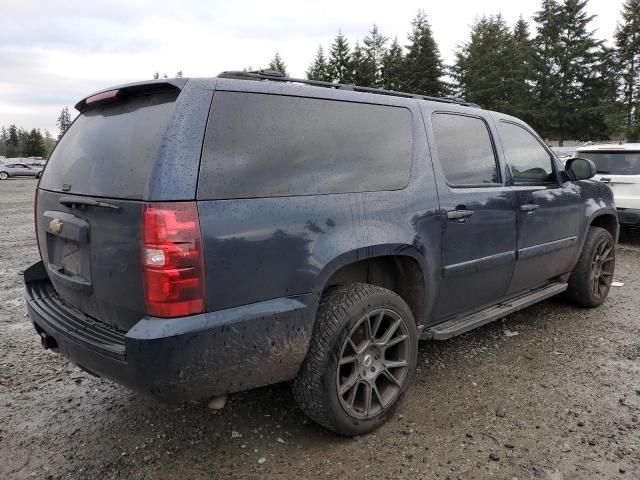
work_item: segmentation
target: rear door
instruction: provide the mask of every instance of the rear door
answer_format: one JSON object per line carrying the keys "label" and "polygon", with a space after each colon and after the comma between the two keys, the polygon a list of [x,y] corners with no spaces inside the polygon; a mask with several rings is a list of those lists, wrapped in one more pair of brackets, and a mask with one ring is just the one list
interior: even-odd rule
{"label": "rear door", "polygon": [[578,246],[578,239],[581,216],[581,195],[578,187],[571,182],[561,183],[557,165],[551,153],[543,144],[526,126],[498,118],[497,125],[505,158],[509,168],[518,208],[517,259],[513,277],[508,290],[509,294],[536,287],[554,277],[570,271]]}
{"label": "rear door", "polygon": [[123,97],[120,101],[96,105],[80,114],[58,144],[42,175],[37,196],[36,224],[41,255],[55,289],[62,299],[89,315],[125,331],[144,315],[145,307],[140,259],[143,204],[156,158],[173,115],[179,90],[168,88],[160,91],[146,92],[138,90]]}
{"label": "rear door", "polygon": [[480,115],[476,116],[451,112],[436,112],[430,117],[433,129],[431,140],[442,219],[442,284],[436,309],[436,316],[440,320],[452,315],[476,309],[496,302],[504,295],[513,271],[516,243],[516,220],[514,195],[510,187],[505,185],[503,171],[499,163],[490,123]]}

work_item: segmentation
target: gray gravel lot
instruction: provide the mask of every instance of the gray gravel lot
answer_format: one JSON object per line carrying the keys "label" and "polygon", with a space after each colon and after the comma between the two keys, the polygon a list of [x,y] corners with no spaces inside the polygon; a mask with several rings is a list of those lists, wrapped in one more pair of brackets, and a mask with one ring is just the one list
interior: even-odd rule
{"label": "gray gravel lot", "polygon": [[617,252],[616,279],[625,285],[613,288],[607,303],[595,310],[579,310],[556,300],[547,301],[465,335],[442,343],[421,343],[417,381],[395,418],[372,435],[351,439],[340,438],[307,421],[293,401],[287,385],[278,385],[232,396],[225,409],[217,413],[197,404],[163,405],[106,381],[91,377],[53,353],[43,350],[25,313],[20,272],[38,258],[32,223],[34,180],[8,180],[0,183],[0,479],[175,478],[447,478],[640,479],[640,235],[626,233]]}

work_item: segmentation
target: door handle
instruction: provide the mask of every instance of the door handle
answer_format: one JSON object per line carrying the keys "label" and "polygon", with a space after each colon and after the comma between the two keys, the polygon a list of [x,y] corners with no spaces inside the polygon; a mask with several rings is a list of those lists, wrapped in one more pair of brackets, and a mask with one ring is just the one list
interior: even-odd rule
{"label": "door handle", "polygon": [[459,222],[463,222],[474,214],[474,211],[470,210],[462,209],[457,209],[453,210],[447,211],[447,218],[453,220],[458,220]]}
{"label": "door handle", "polygon": [[539,207],[539,205],[535,204],[525,204],[520,206],[520,211],[525,212],[529,215],[532,215]]}

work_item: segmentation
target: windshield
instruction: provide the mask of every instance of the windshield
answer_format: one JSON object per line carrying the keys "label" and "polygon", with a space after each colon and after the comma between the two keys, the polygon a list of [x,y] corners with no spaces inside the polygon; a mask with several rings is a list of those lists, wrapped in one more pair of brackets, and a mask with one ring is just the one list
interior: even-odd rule
{"label": "windshield", "polygon": [[576,156],[591,160],[595,163],[597,172],[603,174],[626,175],[640,175],[640,152],[618,151],[604,151],[600,152],[578,152]]}

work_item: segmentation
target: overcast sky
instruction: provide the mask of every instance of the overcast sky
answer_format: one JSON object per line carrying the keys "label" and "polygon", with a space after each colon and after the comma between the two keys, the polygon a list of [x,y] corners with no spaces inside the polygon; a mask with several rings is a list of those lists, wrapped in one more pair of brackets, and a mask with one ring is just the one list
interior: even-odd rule
{"label": "overcast sky", "polygon": [[[377,23],[384,34],[405,44],[411,21],[419,8],[425,8],[445,62],[451,62],[456,46],[468,40],[470,24],[479,16],[500,13],[512,25],[521,14],[528,21],[539,8],[540,0],[464,0],[382,1],[372,0],[355,2],[326,0],[317,2],[293,1],[226,1],[158,0],[146,2],[137,0],[90,1],[86,0],[1,0],[0,31],[0,125],[16,124],[26,128],[46,128],[56,135],[55,119],[63,106],[69,106],[93,91],[121,83],[149,79],[156,70],[174,76],[179,69],[187,76],[214,76],[223,70],[265,66],[276,50],[280,51],[292,76],[303,76],[319,44],[327,48],[339,29],[349,38],[351,44],[365,35],[373,23]],[[611,39],[623,0],[590,0],[588,10],[597,16],[592,26],[600,39]]]}

